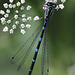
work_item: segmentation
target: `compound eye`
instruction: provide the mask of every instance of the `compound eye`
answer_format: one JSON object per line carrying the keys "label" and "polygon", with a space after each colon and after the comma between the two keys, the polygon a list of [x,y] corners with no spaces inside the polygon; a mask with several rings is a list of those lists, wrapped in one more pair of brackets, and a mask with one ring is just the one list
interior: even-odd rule
{"label": "compound eye", "polygon": [[47,4],[49,7],[51,5],[49,1]]}
{"label": "compound eye", "polygon": [[56,8],[56,4],[53,4],[52,7],[55,8]]}
{"label": "compound eye", "polygon": [[47,6],[50,6],[54,8],[56,7],[56,4],[51,2],[49,2],[48,1]]}

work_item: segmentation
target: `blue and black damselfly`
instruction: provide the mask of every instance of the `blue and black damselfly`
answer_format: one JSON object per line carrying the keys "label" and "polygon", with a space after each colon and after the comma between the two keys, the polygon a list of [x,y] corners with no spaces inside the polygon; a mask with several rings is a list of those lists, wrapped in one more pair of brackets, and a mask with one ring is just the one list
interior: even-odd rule
{"label": "blue and black damselfly", "polygon": [[[22,52],[22,48],[24,46],[27,47],[27,43],[29,43],[29,39],[32,40],[32,42],[27,50],[25,56],[23,58],[18,68],[18,71],[22,66],[26,60],[26,59],[28,56],[33,46],[34,45],[37,38],[39,35],[40,34],[40,37],[39,37],[40,38],[37,47],[36,47],[36,50],[29,71],[28,75],[31,75],[34,67],[34,64],[35,64],[37,58],[38,52],[39,51],[43,37],[44,38],[44,42],[45,44],[44,44],[43,50],[42,50],[42,70],[41,70],[42,72],[41,72],[41,75],[48,75],[48,72],[49,72],[49,59],[48,59],[49,57],[48,57],[48,54],[46,54],[46,49],[48,49],[46,47],[47,44],[46,44],[47,40],[46,37],[47,37],[47,25],[50,18],[51,18],[52,15],[53,15],[53,11],[56,8],[57,5],[55,3],[52,2],[47,2],[44,7],[45,8],[44,21],[43,25],[40,26],[34,31],[33,34],[31,35],[31,37],[28,38],[28,40],[24,43],[24,45],[22,46],[17,53],[12,57],[12,63],[14,63],[19,59],[17,59],[20,53],[20,59],[22,56],[21,53],[24,53]],[[47,74],[44,73],[44,65],[45,65],[45,55],[47,55],[46,57],[47,57],[47,64],[48,66],[46,67],[46,72],[47,72]],[[40,32],[42,32],[40,33]],[[35,37],[33,38],[33,37]],[[21,53],[20,52],[21,52]]]}
{"label": "blue and black damselfly", "polygon": [[40,37],[39,42],[36,49],[32,62],[31,67],[30,65],[30,69],[28,75],[31,75],[33,69],[37,56],[41,43],[45,30],[46,27],[49,20],[53,13],[53,10],[56,6],[56,4],[49,2],[46,4],[48,8],[45,12],[44,19],[44,24],[42,32]]}

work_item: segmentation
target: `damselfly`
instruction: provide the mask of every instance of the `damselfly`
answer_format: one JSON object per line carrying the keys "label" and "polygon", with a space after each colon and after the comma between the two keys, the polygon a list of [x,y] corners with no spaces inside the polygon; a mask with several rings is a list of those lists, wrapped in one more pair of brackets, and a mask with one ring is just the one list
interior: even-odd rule
{"label": "damselfly", "polygon": [[49,2],[45,5],[48,5],[46,6],[47,10],[45,11],[44,20],[44,24],[42,32],[40,37],[39,42],[37,46],[36,51],[33,58],[32,63],[30,67],[30,69],[28,75],[31,75],[33,69],[37,56],[41,43],[44,33],[46,27],[48,22],[51,17],[53,13],[53,10],[56,6],[56,4]]}
{"label": "damselfly", "polygon": [[[44,39],[44,43],[43,41],[44,44],[42,52],[42,68],[41,72],[42,70],[41,75],[47,75],[49,71],[49,58],[48,60],[49,57],[48,56],[46,53],[47,49],[46,51],[47,48],[46,47],[47,43],[46,45],[47,39],[46,40],[47,34],[47,28],[46,28],[49,20],[53,14],[53,12],[57,5],[55,3],[51,2],[48,2],[46,3],[45,4],[43,7],[45,11],[44,17],[44,21],[43,25],[39,26],[34,32],[31,36],[32,37],[29,37],[27,41],[25,43],[21,48],[20,50],[19,48],[19,50],[12,58],[12,63],[15,63],[19,55],[20,54],[23,53],[21,50],[23,46],[25,45],[25,48],[27,46],[27,43],[29,43],[29,40],[32,40],[32,42],[29,47],[30,48],[26,48],[27,49],[26,53],[21,62],[18,68],[18,71],[20,69],[26,60],[26,59],[28,56],[32,48],[35,43],[36,40],[39,35],[40,35],[38,45],[37,45],[35,53],[33,58],[32,61],[28,74],[29,75],[31,75],[33,70],[34,66],[35,63],[37,58],[38,52],[40,48],[43,37]],[[47,66],[45,70],[45,54],[46,55],[47,55],[46,58],[47,56],[47,64],[46,62]],[[21,55],[20,59],[22,57]],[[34,38],[33,39],[33,37],[34,37]],[[20,52],[21,52],[22,53],[20,53]],[[45,74],[44,72],[45,71]],[[36,74],[35,73],[35,75],[36,75]]]}
{"label": "damselfly", "polygon": [[[33,57],[32,64],[31,63],[30,69],[28,75],[31,75],[32,71],[33,71],[34,66],[41,43],[41,42],[43,38],[43,36],[46,29],[46,26],[47,26],[48,22],[52,15],[53,15],[53,10],[56,8],[56,4],[51,2],[47,2],[44,7],[45,8],[45,14],[44,14],[44,23],[43,23],[43,29],[42,26],[41,26],[37,28],[38,29],[38,32],[36,33],[37,35],[40,33],[40,30],[42,30],[41,35],[40,35],[40,38],[33,58]],[[20,65],[19,65],[18,70],[20,69],[24,62],[25,62],[26,58],[29,51],[27,52]],[[12,61],[14,61],[17,55],[14,56],[14,57],[12,57]],[[30,50],[32,46],[32,44],[30,46],[28,50]],[[47,73],[49,71],[49,68],[47,68]],[[33,41],[35,41],[35,39],[37,38],[37,36],[34,39]],[[43,72],[44,70],[42,70],[42,75],[43,75]],[[41,67],[44,68],[44,65]],[[46,38],[44,43],[46,42]],[[44,61],[44,58],[43,58],[43,61]],[[35,34],[33,33],[33,35]],[[46,37],[46,34],[45,34]],[[44,62],[41,62],[44,63]],[[17,54],[19,54],[17,53]],[[36,32],[36,31],[35,32]],[[28,39],[29,40],[29,39]],[[49,60],[49,59],[48,59]]]}

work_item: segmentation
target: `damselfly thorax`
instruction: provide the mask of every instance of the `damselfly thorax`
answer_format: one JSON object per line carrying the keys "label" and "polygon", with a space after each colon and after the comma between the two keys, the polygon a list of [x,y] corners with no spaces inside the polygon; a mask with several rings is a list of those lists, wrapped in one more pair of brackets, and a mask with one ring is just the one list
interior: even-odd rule
{"label": "damselfly thorax", "polygon": [[[51,14],[52,16],[53,10],[54,9],[56,8],[56,4],[51,2],[47,2],[49,3],[44,4],[43,9],[45,10],[44,19],[48,18],[46,17],[50,18]],[[50,13],[49,14],[49,12],[50,12]]]}

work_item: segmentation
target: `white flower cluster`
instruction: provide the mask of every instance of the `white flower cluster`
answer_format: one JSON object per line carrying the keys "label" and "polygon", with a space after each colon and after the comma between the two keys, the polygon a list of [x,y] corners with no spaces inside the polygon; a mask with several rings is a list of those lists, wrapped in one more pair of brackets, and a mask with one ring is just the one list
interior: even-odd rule
{"label": "white flower cluster", "polygon": [[[25,4],[25,0],[18,1],[18,2],[14,4],[14,1],[16,0],[9,0],[10,3],[8,4],[9,3],[4,3],[3,5],[6,10],[7,11],[1,10],[0,11],[0,15],[2,15],[2,17],[0,19],[2,25],[4,26],[3,31],[4,32],[10,31],[8,32],[11,34],[15,33],[14,32],[14,29],[18,28],[16,27],[19,26],[20,30],[21,33],[24,34],[26,33],[25,28],[26,28],[30,29],[31,27],[31,25],[26,23],[28,22],[26,21],[31,21],[32,19],[33,18],[29,16],[28,18],[27,14],[23,13],[25,12],[22,13],[23,10],[27,10],[28,11],[32,8],[29,4],[25,9],[24,2]],[[17,9],[19,6],[20,9],[19,10]],[[13,11],[12,12],[12,10],[13,10]],[[20,14],[21,13],[23,14]],[[10,27],[11,27],[11,28],[10,29]]]}
{"label": "white flower cluster", "polygon": [[[56,6],[58,7],[54,8],[58,10],[59,9],[63,9],[64,7],[64,3],[67,1],[65,0],[61,0],[61,3]],[[47,2],[45,3],[50,2],[56,3],[58,1],[56,0],[44,0]]]}

